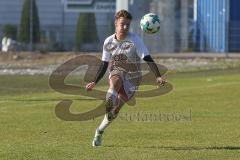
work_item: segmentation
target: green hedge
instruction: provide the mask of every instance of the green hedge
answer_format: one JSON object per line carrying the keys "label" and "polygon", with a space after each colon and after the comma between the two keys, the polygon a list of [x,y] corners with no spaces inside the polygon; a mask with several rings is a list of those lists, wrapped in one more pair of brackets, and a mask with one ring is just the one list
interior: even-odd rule
{"label": "green hedge", "polygon": [[79,50],[80,50],[83,44],[93,44],[99,42],[99,40],[96,26],[96,22],[94,13],[80,13],[79,16],[77,24],[76,39],[76,49]]}
{"label": "green hedge", "polygon": [[25,0],[23,6],[21,18],[20,28],[19,31],[18,41],[26,43],[29,43],[30,41],[30,11],[31,1],[33,2],[33,14],[32,18],[33,32],[33,43],[37,43],[40,42],[40,24],[39,19],[37,6],[35,0],[29,0]]}

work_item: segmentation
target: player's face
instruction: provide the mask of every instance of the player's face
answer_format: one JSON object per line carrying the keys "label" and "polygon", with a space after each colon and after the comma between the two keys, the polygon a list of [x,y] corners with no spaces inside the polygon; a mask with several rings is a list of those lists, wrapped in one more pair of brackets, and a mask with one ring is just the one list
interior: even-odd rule
{"label": "player's face", "polygon": [[116,36],[118,40],[120,40],[124,39],[127,35],[128,34],[131,21],[130,19],[126,19],[126,18],[121,17],[115,21],[115,26]]}

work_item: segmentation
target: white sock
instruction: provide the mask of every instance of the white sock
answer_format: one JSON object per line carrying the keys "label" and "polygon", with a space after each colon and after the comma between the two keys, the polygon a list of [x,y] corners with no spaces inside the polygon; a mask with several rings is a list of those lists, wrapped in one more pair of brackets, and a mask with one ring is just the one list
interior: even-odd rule
{"label": "white sock", "polygon": [[[113,106],[112,105],[113,109],[116,104],[117,99],[118,95],[118,93],[113,89],[109,88],[106,95],[106,100],[107,102],[109,98],[112,100]],[[106,114],[105,114],[104,118],[101,123],[99,127],[98,126],[98,131],[103,132],[109,125],[112,121],[109,121]]]}
{"label": "white sock", "polygon": [[105,114],[104,118],[99,127],[98,128],[99,131],[102,132],[107,128],[112,121],[109,121],[106,114]]}

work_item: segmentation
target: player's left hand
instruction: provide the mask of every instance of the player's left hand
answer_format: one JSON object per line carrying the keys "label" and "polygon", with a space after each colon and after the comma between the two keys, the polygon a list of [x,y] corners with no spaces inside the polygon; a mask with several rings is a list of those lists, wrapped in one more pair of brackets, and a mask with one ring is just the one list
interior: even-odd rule
{"label": "player's left hand", "polygon": [[162,77],[157,77],[157,80],[156,80],[158,84],[161,84],[159,85],[164,86],[167,82],[167,80]]}

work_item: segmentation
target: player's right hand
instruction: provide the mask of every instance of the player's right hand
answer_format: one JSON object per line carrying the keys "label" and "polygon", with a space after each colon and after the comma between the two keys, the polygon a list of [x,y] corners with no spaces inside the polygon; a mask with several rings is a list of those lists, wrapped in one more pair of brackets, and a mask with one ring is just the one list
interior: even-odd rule
{"label": "player's right hand", "polygon": [[88,83],[85,87],[87,91],[91,91],[94,87],[95,86],[95,82],[92,82]]}

